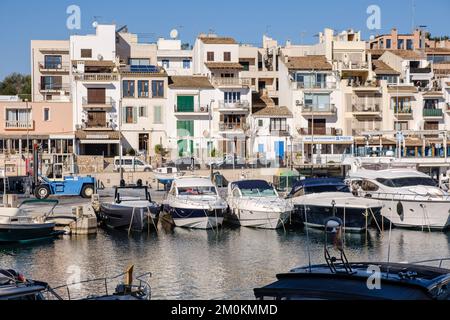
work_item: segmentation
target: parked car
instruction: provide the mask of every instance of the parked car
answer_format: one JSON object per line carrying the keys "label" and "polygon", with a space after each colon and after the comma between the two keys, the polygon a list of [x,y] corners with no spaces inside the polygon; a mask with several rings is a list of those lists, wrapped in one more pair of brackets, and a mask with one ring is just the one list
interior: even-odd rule
{"label": "parked car", "polygon": [[153,169],[151,165],[146,163],[145,163],[136,157],[132,156],[126,156],[122,157],[122,166],[120,165],[120,157],[115,157],[114,160],[114,170],[118,172],[120,172],[120,167],[122,167],[122,170],[122,171],[127,172],[151,172]]}
{"label": "parked car", "polygon": [[[174,165],[176,167],[180,170],[191,170],[192,164],[192,157],[182,157],[184,158],[179,158],[175,160]],[[198,159],[194,158],[194,169],[199,170],[201,169],[201,163]]]}

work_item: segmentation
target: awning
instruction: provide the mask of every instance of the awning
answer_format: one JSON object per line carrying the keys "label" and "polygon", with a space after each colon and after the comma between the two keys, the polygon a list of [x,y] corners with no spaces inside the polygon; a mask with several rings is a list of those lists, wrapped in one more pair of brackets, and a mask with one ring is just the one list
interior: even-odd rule
{"label": "awning", "polygon": [[80,144],[119,144],[122,142],[119,140],[80,140]]}

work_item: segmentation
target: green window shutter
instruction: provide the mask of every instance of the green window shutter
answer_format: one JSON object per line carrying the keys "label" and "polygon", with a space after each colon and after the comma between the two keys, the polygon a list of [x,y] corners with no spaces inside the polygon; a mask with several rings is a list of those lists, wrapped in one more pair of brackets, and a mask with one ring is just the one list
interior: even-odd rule
{"label": "green window shutter", "polygon": [[177,96],[177,101],[178,111],[181,112],[193,112],[194,110],[194,96]]}

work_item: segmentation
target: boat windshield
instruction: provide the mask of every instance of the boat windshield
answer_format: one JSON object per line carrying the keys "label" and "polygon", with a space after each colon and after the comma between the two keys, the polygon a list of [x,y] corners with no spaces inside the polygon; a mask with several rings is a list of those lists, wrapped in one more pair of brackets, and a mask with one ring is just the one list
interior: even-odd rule
{"label": "boat windshield", "polygon": [[345,185],[323,185],[319,186],[314,186],[305,188],[305,194],[311,194],[329,192],[338,192],[349,193],[350,189]]}
{"label": "boat windshield", "polygon": [[253,188],[251,189],[241,189],[242,196],[247,197],[264,197],[277,196],[277,195],[274,189],[260,188]]}
{"label": "boat windshield", "polygon": [[202,187],[197,186],[193,187],[178,187],[178,194],[182,196],[193,196],[206,195],[213,196],[217,195],[216,188],[212,186],[204,186]]}
{"label": "boat windshield", "polygon": [[425,186],[431,186],[436,187],[436,183],[433,179],[425,177],[407,177],[403,178],[389,179],[380,178],[376,179],[378,182],[388,187],[398,188],[403,187]]}

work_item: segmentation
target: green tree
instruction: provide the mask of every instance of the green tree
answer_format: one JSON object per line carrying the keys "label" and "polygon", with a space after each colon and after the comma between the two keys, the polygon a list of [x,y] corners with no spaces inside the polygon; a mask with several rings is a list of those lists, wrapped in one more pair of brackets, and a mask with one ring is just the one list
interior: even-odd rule
{"label": "green tree", "polygon": [[0,95],[19,95],[23,99],[30,99],[31,95],[31,75],[23,75],[18,73],[14,73],[4,78],[4,80],[0,82]]}

